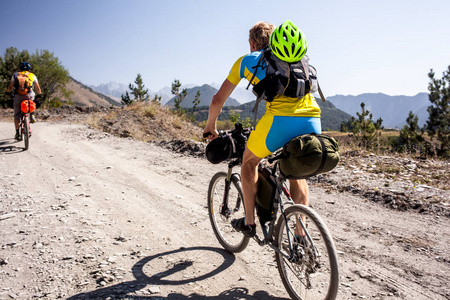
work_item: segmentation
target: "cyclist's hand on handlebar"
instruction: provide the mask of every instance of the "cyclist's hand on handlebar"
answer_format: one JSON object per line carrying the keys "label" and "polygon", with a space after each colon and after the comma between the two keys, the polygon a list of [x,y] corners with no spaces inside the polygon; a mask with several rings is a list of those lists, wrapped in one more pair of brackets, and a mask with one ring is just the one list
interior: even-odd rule
{"label": "cyclist's hand on handlebar", "polygon": [[205,128],[203,132],[203,138],[211,140],[215,139],[218,135],[218,134],[217,130],[212,130]]}

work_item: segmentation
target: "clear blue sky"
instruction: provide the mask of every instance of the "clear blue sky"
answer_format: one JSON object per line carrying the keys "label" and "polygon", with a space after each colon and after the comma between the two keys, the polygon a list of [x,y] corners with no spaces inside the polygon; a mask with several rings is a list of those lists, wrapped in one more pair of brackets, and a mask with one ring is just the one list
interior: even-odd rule
{"label": "clear blue sky", "polygon": [[11,47],[32,52],[44,49],[54,53],[74,78],[88,85],[96,85],[113,81],[125,84],[133,82],[137,74],[141,72],[146,87],[153,91],[169,86],[175,78],[186,84],[222,83],[237,58],[249,52],[248,39],[248,30],[256,21],[268,21],[278,25],[289,18],[303,30],[307,38],[310,61],[318,70],[319,81],[326,95],[355,95],[367,92],[380,92],[390,95],[414,95],[420,92],[427,92],[429,70],[433,69],[440,78],[450,63],[450,0],[379,0],[375,1],[363,0],[270,1],[266,0],[253,1],[175,0],[36,0],[4,1],[0,2],[0,49],[2,57],[6,48]]}

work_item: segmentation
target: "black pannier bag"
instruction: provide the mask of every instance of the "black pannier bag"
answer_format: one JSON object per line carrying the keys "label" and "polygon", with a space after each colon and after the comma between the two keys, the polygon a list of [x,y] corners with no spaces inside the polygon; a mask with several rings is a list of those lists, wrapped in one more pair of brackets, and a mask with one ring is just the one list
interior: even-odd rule
{"label": "black pannier bag", "polygon": [[256,209],[257,215],[261,222],[266,222],[271,220],[274,215],[273,213],[274,205],[273,201],[275,198],[276,192],[277,190],[275,181],[272,177],[269,170],[266,168],[259,168],[258,173],[258,188],[256,196]]}
{"label": "black pannier bag", "polygon": [[241,157],[242,158],[243,153],[245,149],[245,145],[249,134],[249,130],[244,130],[239,122],[235,124],[235,129],[231,131],[221,131],[218,137],[207,144],[206,149],[206,157],[208,161],[214,164],[217,164],[226,160],[229,159]]}
{"label": "black pannier bag", "polygon": [[329,136],[321,134],[307,134],[294,138],[285,145],[282,150],[280,162],[280,171],[283,176],[290,179],[304,179],[316,175],[330,171],[336,167],[340,159],[338,151],[338,144],[336,140]]}
{"label": "black pannier bag", "polygon": [[227,136],[219,136],[215,139],[208,143],[206,147],[206,156],[207,160],[213,164],[217,164],[232,157],[233,151],[233,142],[231,136],[225,135]]}

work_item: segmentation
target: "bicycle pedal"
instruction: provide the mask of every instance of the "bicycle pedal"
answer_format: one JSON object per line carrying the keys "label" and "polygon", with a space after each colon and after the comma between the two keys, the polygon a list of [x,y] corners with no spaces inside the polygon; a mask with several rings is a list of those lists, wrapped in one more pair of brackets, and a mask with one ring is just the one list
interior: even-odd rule
{"label": "bicycle pedal", "polygon": [[254,240],[261,246],[265,245],[266,244],[267,244],[265,240],[260,238],[258,235],[259,234],[255,234],[253,237]]}

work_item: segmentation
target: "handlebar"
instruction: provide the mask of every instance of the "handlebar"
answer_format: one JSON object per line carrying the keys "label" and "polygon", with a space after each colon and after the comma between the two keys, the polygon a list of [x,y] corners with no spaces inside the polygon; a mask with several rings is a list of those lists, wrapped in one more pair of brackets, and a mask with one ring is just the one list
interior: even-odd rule
{"label": "handlebar", "polygon": [[[219,138],[221,136],[231,135],[242,134],[247,138],[249,137],[250,133],[253,129],[254,128],[243,128],[241,123],[237,122],[239,123],[235,123],[235,128],[231,130],[220,130],[218,133]],[[214,135],[210,132],[206,132],[204,133],[203,134],[203,138],[207,138],[209,136]]]}

